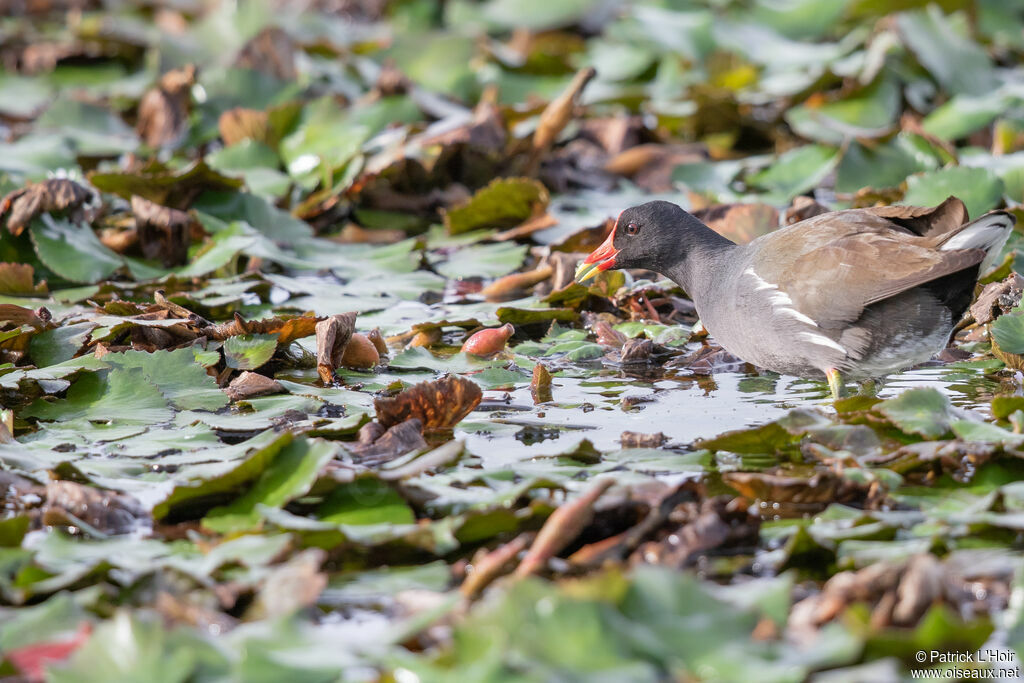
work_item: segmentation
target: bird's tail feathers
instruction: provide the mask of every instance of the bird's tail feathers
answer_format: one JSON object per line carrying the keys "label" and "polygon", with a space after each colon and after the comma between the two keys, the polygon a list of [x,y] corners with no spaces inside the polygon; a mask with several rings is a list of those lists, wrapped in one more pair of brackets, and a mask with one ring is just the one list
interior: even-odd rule
{"label": "bird's tail feathers", "polygon": [[940,247],[941,250],[982,249],[988,253],[981,265],[979,272],[986,273],[996,261],[1004,246],[1015,223],[1015,216],[1005,211],[992,211],[967,224],[943,243]]}

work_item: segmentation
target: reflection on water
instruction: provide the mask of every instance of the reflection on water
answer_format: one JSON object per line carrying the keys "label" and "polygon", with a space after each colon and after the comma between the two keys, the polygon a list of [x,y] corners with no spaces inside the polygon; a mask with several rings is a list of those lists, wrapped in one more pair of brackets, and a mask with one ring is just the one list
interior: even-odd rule
{"label": "reflection on water", "polygon": [[[602,450],[615,450],[622,431],[663,432],[671,445],[683,446],[699,439],[777,419],[795,407],[812,407],[827,412],[833,411],[826,383],[770,374],[758,376],[739,373],[719,373],[709,376],[668,375],[657,378],[636,377],[612,369],[590,378],[555,377],[552,391],[554,403],[534,407],[528,387],[509,392],[486,392],[482,406],[460,426],[459,436],[466,438],[471,451],[482,455],[491,464],[570,451],[585,438]],[[923,367],[888,377],[877,390],[878,397],[890,398],[909,388],[932,387],[948,395],[955,406],[988,415],[988,404],[1000,385],[979,370]]]}

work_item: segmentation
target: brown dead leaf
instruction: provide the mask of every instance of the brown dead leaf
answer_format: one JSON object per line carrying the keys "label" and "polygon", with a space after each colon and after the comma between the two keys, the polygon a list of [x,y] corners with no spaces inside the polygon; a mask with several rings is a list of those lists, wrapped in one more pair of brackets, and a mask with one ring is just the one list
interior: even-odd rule
{"label": "brown dead leaf", "polygon": [[283,81],[294,81],[297,77],[294,54],[295,47],[289,35],[283,30],[277,27],[267,27],[253,38],[243,47],[235,61],[235,66],[259,71],[273,76]]}
{"label": "brown dead leaf", "polygon": [[[857,571],[848,571],[835,574],[824,585],[821,592],[806,598],[794,605],[789,618],[789,631],[802,637],[813,637],[819,628],[840,617],[853,604],[865,604],[871,611],[870,626],[876,630],[894,627],[914,628],[935,603],[948,603],[955,613],[961,613],[974,598],[975,592],[973,580],[984,574],[973,572],[968,577],[953,567],[949,561],[941,562],[930,553],[916,554],[903,562],[878,562]],[[1009,573],[999,580],[1009,582]]]}
{"label": "brown dead leaf", "polygon": [[201,335],[213,340],[222,341],[229,337],[245,334],[278,334],[278,345],[283,347],[300,338],[306,337],[315,333],[317,323],[320,319],[311,315],[305,315],[288,318],[275,317],[256,321],[246,321],[237,311],[231,321],[214,325],[205,326],[198,331]]}
{"label": "brown dead leaf", "polygon": [[578,71],[566,89],[547,105],[540,117],[531,142],[536,156],[550,148],[570,120],[579,97],[585,87],[596,74],[596,70],[592,67],[587,67]]}
{"label": "brown dead leaf", "polygon": [[11,323],[17,326],[24,325],[29,325],[40,330],[46,328],[49,320],[38,314],[38,312],[30,309],[12,304],[0,304],[0,324],[5,323]]}
{"label": "brown dead leaf", "polygon": [[534,533],[524,533],[509,542],[499,546],[492,550],[481,549],[474,558],[472,565],[472,570],[461,584],[460,590],[464,596],[472,598],[477,596],[491,583],[501,575],[508,572],[512,563],[518,555],[528,547],[534,537]]}
{"label": "brown dead leaf", "polygon": [[233,379],[225,390],[232,401],[244,400],[249,398],[283,392],[284,388],[280,383],[273,379],[251,371],[245,371]]}
{"label": "brown dead leaf", "polygon": [[813,198],[801,195],[794,198],[792,204],[786,211],[784,217],[784,221],[785,225],[791,225],[796,223],[821,214],[830,212],[832,210],[817,202]]}
{"label": "brown dead leaf", "polygon": [[660,541],[652,541],[639,545],[631,557],[633,563],[661,564],[679,568],[686,566],[698,555],[712,549],[756,545],[759,536],[760,520],[749,513],[744,502],[728,496],[719,496],[696,503],[685,503],[667,517],[669,522],[681,515],[686,520],[679,526],[662,530],[664,535]]}
{"label": "brown dead leaf", "polygon": [[485,287],[480,291],[488,302],[502,302],[522,298],[528,295],[531,288],[537,284],[546,280],[551,277],[554,271],[551,266],[541,266],[535,270],[507,275],[496,280]]}
{"label": "brown dead leaf", "polygon": [[407,389],[396,396],[389,398],[376,398],[374,404],[378,422],[387,427],[403,422],[410,418],[416,418],[420,420],[425,431],[449,429],[455,426],[479,404],[482,398],[482,392],[477,384],[465,378],[449,375],[438,380],[423,382]]}
{"label": "brown dead leaf", "polygon": [[31,264],[9,263],[0,263],[0,294],[16,296],[34,296],[47,294],[48,289],[45,279],[38,284],[34,284],[34,268]]}
{"label": "brown dead leaf", "polygon": [[914,555],[908,562],[899,586],[895,594],[895,603],[892,610],[892,622],[898,625],[913,626],[935,602],[941,599],[943,588],[943,568],[937,559],[929,553]]}
{"label": "brown dead leaf", "polygon": [[1008,277],[1000,282],[993,282],[986,285],[974,304],[970,308],[970,312],[976,322],[980,325],[987,324],[1000,315],[1008,312],[1019,305],[1024,294],[1024,277],[1016,273],[1011,273]]}
{"label": "brown dead leaf", "polygon": [[320,570],[328,554],[321,548],[308,548],[295,555],[282,564],[272,567],[266,576],[253,604],[246,613],[245,617],[249,620],[283,618],[293,615],[299,610],[314,605],[327,585],[327,575]]}
{"label": "brown dead leaf", "polygon": [[49,481],[46,486],[46,502],[42,509],[42,523],[49,526],[75,524],[70,515],[106,533],[119,534],[130,532],[136,528],[145,515],[142,506],[131,496],[80,484],[69,481]]}
{"label": "brown dead leaf", "polygon": [[142,253],[148,259],[159,259],[165,267],[181,266],[187,262],[189,247],[192,241],[193,230],[199,229],[198,223],[187,212],[162,206],[136,195],[131,198],[131,208],[136,220],[136,228]]}
{"label": "brown dead leaf", "polygon": [[34,217],[42,213],[69,212],[76,221],[81,218],[81,209],[92,197],[92,193],[83,186],[68,179],[51,179],[27,186],[9,193],[0,201],[0,218],[10,212],[7,222],[7,228],[13,235],[20,235]]}
{"label": "brown dead leaf", "polygon": [[623,431],[620,436],[620,443],[623,448],[659,448],[668,440],[662,432],[650,433],[644,433],[628,431]]}
{"label": "brown dead leaf", "polygon": [[413,139],[422,147],[437,145],[446,147],[459,144],[482,150],[503,150],[507,141],[507,133],[504,121],[499,110],[495,104],[482,100],[474,110],[472,119],[466,124],[438,132],[429,127],[420,137]]}
{"label": "brown dead leaf", "polygon": [[330,384],[334,378],[334,371],[341,366],[345,350],[354,332],[357,313],[350,313],[334,315],[315,324],[315,330],[317,345],[317,367],[320,378],[326,384]]}
{"label": "brown dead leaf", "polygon": [[532,574],[542,567],[548,560],[574,541],[593,518],[595,502],[615,483],[611,477],[600,479],[578,497],[560,506],[548,517],[532,545],[515,572],[516,577],[523,578]]}
{"label": "brown dead leaf", "polygon": [[159,80],[155,87],[146,92],[139,104],[137,131],[145,143],[152,147],[166,147],[176,145],[186,133],[189,114],[190,92],[196,80],[196,67],[190,64],[182,68],[166,72]]}
{"label": "brown dead leaf", "polygon": [[495,241],[507,241],[517,239],[521,239],[534,233],[554,226],[558,224],[557,219],[546,213],[541,215],[531,217],[518,226],[505,230],[494,235],[492,239]]}
{"label": "brown dead leaf", "polygon": [[552,400],[552,377],[546,366],[542,363],[538,362],[534,367],[530,388],[532,397],[535,404],[548,402]]}
{"label": "brown dead leaf", "polygon": [[388,348],[385,340],[379,328],[375,328],[365,335],[375,347],[379,357],[384,358],[388,357]]}
{"label": "brown dead leaf", "polygon": [[359,443],[348,446],[356,457],[356,463],[365,466],[372,466],[381,464],[413,450],[425,449],[429,446],[423,437],[423,426],[418,418],[412,418],[386,429],[378,422],[371,422],[359,430]]}
{"label": "brown dead leaf", "polygon": [[625,365],[634,364],[643,364],[650,361],[655,349],[653,342],[647,338],[630,338],[625,341],[617,358],[619,362]]}
{"label": "brown dead leaf", "polygon": [[779,222],[779,212],[773,207],[766,204],[728,204],[724,205],[715,205],[703,210],[695,212],[694,215],[718,233],[739,244],[745,244],[760,236],[775,230]]}
{"label": "brown dead leaf", "polygon": [[222,113],[218,121],[218,128],[225,145],[233,145],[246,139],[250,139],[273,146],[269,123],[269,116],[266,111],[242,108],[233,108]]}

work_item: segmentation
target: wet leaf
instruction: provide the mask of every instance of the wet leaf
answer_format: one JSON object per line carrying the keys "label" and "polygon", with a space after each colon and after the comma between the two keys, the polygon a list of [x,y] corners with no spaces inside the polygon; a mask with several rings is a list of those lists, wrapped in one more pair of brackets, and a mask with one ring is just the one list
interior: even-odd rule
{"label": "wet leaf", "polygon": [[949,196],[956,196],[962,200],[967,208],[970,216],[977,217],[989,210],[998,206],[1001,201],[1004,188],[1002,181],[990,171],[978,168],[952,167],[912,176],[907,179],[907,190],[902,203],[915,206],[933,206],[939,204]]}
{"label": "wet leaf", "polygon": [[0,202],[0,218],[9,213],[6,223],[9,231],[16,235],[21,234],[35,217],[43,213],[55,213],[70,212],[74,218],[80,216],[80,208],[93,196],[86,188],[70,180],[64,179],[51,179],[8,193]]}
{"label": "wet leaf", "polygon": [[877,404],[874,409],[886,416],[898,427],[905,431],[921,435],[927,438],[935,439],[940,438],[950,430],[950,400],[937,390],[930,388],[908,389],[897,397]]}
{"label": "wet leaf", "polygon": [[505,178],[495,180],[477,192],[467,201],[444,212],[444,222],[449,234],[456,235],[480,228],[509,228],[519,224],[531,217],[540,215],[548,205],[549,197],[546,188],[537,181],[525,178]]}
{"label": "wet leaf", "polygon": [[229,337],[225,340],[223,348],[227,367],[243,370],[255,370],[267,363],[274,354],[278,345],[278,334],[243,334]]}
{"label": "wet leaf", "polygon": [[374,404],[378,421],[386,427],[400,423],[410,418],[418,418],[426,431],[448,429],[456,425],[478,405],[482,397],[482,392],[476,384],[462,377],[448,376],[438,380],[420,383],[391,398],[375,399]]}
{"label": "wet leaf", "polygon": [[337,452],[336,446],[329,441],[297,439],[282,448],[242,495],[229,505],[212,509],[203,519],[203,526],[220,533],[246,530],[257,524],[261,517],[260,507],[279,508],[289,501],[307,493],[323,467]]}
{"label": "wet leaf", "polygon": [[911,50],[939,83],[953,93],[960,94],[982,95],[994,89],[995,81],[992,65],[985,51],[968,37],[959,32],[953,22],[936,6],[930,6],[926,9],[898,14],[897,24],[902,35]]}
{"label": "wet leaf", "polygon": [[787,203],[795,195],[800,194],[817,185],[835,166],[839,158],[837,150],[821,145],[807,145],[792,150],[780,156],[772,166],[749,177],[748,182],[769,192]]}

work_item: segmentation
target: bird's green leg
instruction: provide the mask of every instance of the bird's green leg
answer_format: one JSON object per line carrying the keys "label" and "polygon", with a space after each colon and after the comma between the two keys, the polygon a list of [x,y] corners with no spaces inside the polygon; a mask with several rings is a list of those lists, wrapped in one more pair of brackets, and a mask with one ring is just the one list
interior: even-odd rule
{"label": "bird's green leg", "polygon": [[835,368],[831,368],[825,372],[833,398],[836,400],[842,397],[844,393],[844,385],[839,371]]}

